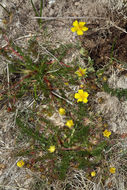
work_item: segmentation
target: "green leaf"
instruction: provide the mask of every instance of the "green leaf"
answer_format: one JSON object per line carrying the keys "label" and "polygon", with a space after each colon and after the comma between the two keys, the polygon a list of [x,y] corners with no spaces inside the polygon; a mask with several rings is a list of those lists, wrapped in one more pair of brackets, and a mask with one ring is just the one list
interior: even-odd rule
{"label": "green leaf", "polygon": [[61,156],[62,156],[62,158],[61,162],[59,166],[57,166],[57,172],[58,170],[60,180],[64,180],[67,172],[70,164],[70,160],[68,154],[68,152],[63,152]]}
{"label": "green leaf", "polygon": [[47,145],[47,141],[43,134],[40,135],[38,131],[36,131],[33,129],[32,129],[26,125],[24,125],[22,121],[18,118],[16,118],[16,124],[21,128],[22,132],[35,139],[36,140],[37,140],[42,144],[46,146]]}
{"label": "green leaf", "polygon": [[102,142],[98,145],[97,145],[95,149],[91,151],[91,154],[94,156],[99,156],[102,152],[106,146],[108,144],[106,142]]}

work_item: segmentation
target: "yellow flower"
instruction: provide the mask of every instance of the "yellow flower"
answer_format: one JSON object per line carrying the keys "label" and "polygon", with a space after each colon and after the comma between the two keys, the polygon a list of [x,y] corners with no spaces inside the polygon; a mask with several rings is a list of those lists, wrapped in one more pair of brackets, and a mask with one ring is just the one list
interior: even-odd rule
{"label": "yellow flower", "polygon": [[22,167],[24,166],[25,162],[22,160],[21,160],[17,162],[17,166],[21,168]]}
{"label": "yellow flower", "polygon": [[50,76],[53,80],[55,77],[56,76],[50,75]]}
{"label": "yellow flower", "polygon": [[63,83],[67,86],[70,84],[67,82]]}
{"label": "yellow flower", "polygon": [[54,145],[52,146],[50,146],[48,150],[50,153],[53,153],[55,150],[56,149]]}
{"label": "yellow flower", "polygon": [[85,87],[81,84],[80,87],[81,88]]}
{"label": "yellow flower", "polygon": [[77,102],[82,102],[87,103],[88,101],[87,97],[90,95],[86,92],[85,93],[82,89],[77,91],[79,92],[74,94],[76,95],[74,96],[77,100],[78,98]]}
{"label": "yellow flower", "polygon": [[88,69],[83,69],[80,67],[75,73],[80,77],[81,77],[86,74],[86,70]]}
{"label": "yellow flower", "polygon": [[103,136],[109,138],[109,137],[111,134],[111,132],[106,129],[103,133]]}
{"label": "yellow flower", "polygon": [[116,168],[112,167],[109,169],[110,173],[114,174],[116,172]]}
{"label": "yellow flower", "polygon": [[96,176],[96,172],[94,171],[92,171],[91,174],[92,177]]}
{"label": "yellow flower", "polygon": [[60,108],[59,111],[60,116],[61,115],[65,115],[66,112],[64,108]]}
{"label": "yellow flower", "polygon": [[73,22],[73,26],[75,26],[71,28],[72,33],[73,32],[77,32],[77,35],[83,35],[83,32],[88,30],[88,28],[84,26],[86,23],[87,22],[79,22],[79,24],[77,20]]}
{"label": "yellow flower", "polygon": [[103,76],[103,81],[107,81],[107,77],[105,76]]}
{"label": "yellow flower", "polygon": [[73,125],[74,126],[73,120],[69,120],[66,122],[66,127],[67,125],[70,129]]}

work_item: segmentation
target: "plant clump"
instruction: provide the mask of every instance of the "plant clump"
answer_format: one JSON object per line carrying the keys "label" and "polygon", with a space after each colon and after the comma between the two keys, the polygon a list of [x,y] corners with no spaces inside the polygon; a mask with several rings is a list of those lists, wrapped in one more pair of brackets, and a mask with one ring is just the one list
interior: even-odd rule
{"label": "plant clump", "polygon": [[[9,48],[0,50],[4,57],[7,59],[10,73],[16,77],[18,73],[17,81],[10,80],[10,90],[6,88],[4,92],[2,92],[2,96],[12,102],[12,111],[15,111],[15,107],[14,103],[20,99],[21,101],[27,97],[31,98],[33,102],[29,107],[22,110],[19,109],[16,118],[16,124],[19,128],[22,134],[22,138],[29,142],[29,147],[21,149],[14,154],[17,156],[27,156],[27,161],[20,160],[17,164],[18,167],[26,167],[33,171],[39,171],[44,176],[50,179],[65,179],[69,170],[77,168],[85,171],[89,171],[89,178],[97,176],[100,170],[105,171],[101,173],[107,173],[115,174],[117,168],[113,167],[109,168],[105,163],[105,152],[109,150],[111,146],[111,142],[114,134],[110,130],[108,125],[105,125],[105,120],[101,113],[97,114],[93,109],[94,99],[97,92],[102,90],[113,91],[112,94],[126,97],[126,93],[122,93],[118,91],[114,91],[107,86],[107,77],[104,72],[104,70],[95,70],[94,65],[94,61],[90,58],[89,53],[84,54],[85,50],[80,46],[69,44],[65,45],[61,45],[57,48],[48,47],[45,45],[46,52],[41,52],[38,56],[38,50],[41,46],[36,39],[30,39],[28,48],[24,49],[16,45],[10,41]],[[78,49],[79,53],[82,58],[84,63],[84,67],[80,67],[80,65],[76,64],[79,60],[74,60],[65,65],[64,60],[64,56],[69,53],[70,48],[74,49]],[[76,20],[73,24],[72,32],[77,32],[77,35],[81,35],[89,29],[84,26],[86,22],[79,22]],[[16,56],[9,56],[13,53]],[[52,120],[55,114],[56,118]],[[59,124],[56,120],[60,120]],[[106,180],[105,175],[103,180]]]}

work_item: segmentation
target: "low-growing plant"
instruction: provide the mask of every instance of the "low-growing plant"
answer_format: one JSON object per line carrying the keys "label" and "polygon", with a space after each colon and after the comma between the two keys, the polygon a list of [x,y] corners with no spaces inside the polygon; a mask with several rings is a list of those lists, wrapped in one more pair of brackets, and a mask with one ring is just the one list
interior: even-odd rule
{"label": "low-growing plant", "polygon": [[[121,97],[123,96],[123,92],[116,92],[109,88],[105,80],[101,80],[101,76],[103,76],[105,68],[103,70],[95,71],[94,66],[94,61],[89,57],[89,53],[82,48],[78,49],[84,61],[84,67],[77,64],[73,61],[67,64],[64,63],[64,58],[72,48],[77,48],[77,46],[69,44],[65,45],[60,45],[56,48],[51,47],[47,49],[46,44],[43,48],[35,38],[30,40],[27,48],[22,48],[16,45],[11,41],[9,42],[7,47],[1,50],[1,54],[5,57],[9,66],[9,72],[16,76],[16,82],[10,79],[9,90],[7,87],[2,94],[8,101],[12,100],[12,108],[19,97],[22,101],[26,98],[31,98],[33,101],[31,105],[18,110],[16,117],[16,124],[20,129],[24,139],[28,140],[29,144],[28,148],[23,148],[15,153],[15,156],[26,156],[27,160],[18,162],[17,167],[26,167],[34,171],[40,171],[42,175],[52,179],[65,179],[68,170],[75,168],[82,169],[90,171],[92,177],[96,176],[98,167],[101,168],[105,160],[105,152],[110,146],[110,138],[112,138],[112,134],[108,127],[105,128],[105,122],[102,115],[95,113],[93,109],[93,100],[97,92],[103,89],[108,92],[110,91],[112,95],[116,94]],[[38,55],[39,48],[44,49]],[[115,173],[114,166],[111,171]]]}
{"label": "low-growing plant", "polygon": [[[24,98],[27,96],[35,98],[33,106],[28,109],[19,111],[16,119],[16,123],[20,128],[22,133],[26,136],[33,139],[33,141],[28,150],[22,150],[17,153],[18,156],[25,155],[29,156],[25,166],[36,171],[42,171],[47,177],[64,179],[69,168],[72,167],[82,169],[86,169],[90,168],[95,170],[97,166],[101,163],[104,158],[103,151],[106,147],[108,143],[108,136],[103,137],[103,123],[102,128],[98,127],[96,121],[97,119],[90,107],[92,97],[94,96],[93,89],[90,82],[94,80],[91,76],[96,77],[93,67],[93,62],[90,57],[86,57],[87,62],[86,67],[82,68],[77,65],[73,65],[70,63],[67,65],[62,62],[65,55],[69,51],[70,45],[63,46],[50,50],[49,49],[50,55],[45,54],[39,55],[38,61],[33,62],[37,55],[37,47],[40,48],[36,40],[30,41],[29,47],[25,51],[17,46],[10,42],[11,47],[18,53],[18,57],[9,57],[10,52],[5,50],[1,53],[10,61],[9,68],[10,72],[15,74],[19,73],[22,78],[17,80],[16,84],[12,84],[10,88],[9,95],[13,98]],[[57,115],[56,122],[49,119],[55,114]],[[57,123],[57,118],[61,120],[62,124]],[[57,59],[53,60],[55,56]]]}
{"label": "low-growing plant", "polygon": [[121,89],[119,88],[113,89],[109,87],[108,83],[104,83],[103,86],[104,91],[112,95],[113,96],[115,96],[119,98],[120,99],[122,99],[125,100],[123,99],[127,100],[127,89]]}

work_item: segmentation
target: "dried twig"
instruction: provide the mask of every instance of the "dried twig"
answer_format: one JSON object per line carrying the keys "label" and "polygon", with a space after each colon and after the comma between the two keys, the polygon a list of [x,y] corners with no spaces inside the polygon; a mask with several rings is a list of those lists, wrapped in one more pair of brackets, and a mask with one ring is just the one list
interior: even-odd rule
{"label": "dried twig", "polygon": [[58,94],[52,91],[52,95],[53,94],[61,99],[65,100],[66,102],[72,105],[74,104],[68,100],[64,98]]}
{"label": "dried twig", "polygon": [[51,20],[56,20],[63,19],[61,20],[75,19],[90,19],[88,18],[93,19],[95,20],[96,19],[102,20],[106,20],[106,18],[104,17],[94,17],[90,16],[92,17],[88,16],[84,16],[82,17],[30,17],[33,19],[38,19]]}
{"label": "dried twig", "polygon": [[36,34],[38,35],[34,34],[30,34],[28,35],[22,36],[18,38],[13,40],[14,41],[23,40],[21,39],[33,37],[39,37],[43,35],[41,34]]}
{"label": "dried twig", "polygon": [[8,91],[10,87],[9,83],[10,85],[9,74],[9,67],[7,62],[7,75],[8,87]]}
{"label": "dried twig", "polygon": [[51,56],[61,65],[59,60],[50,52],[43,46],[41,44],[40,47],[44,50]]}
{"label": "dried twig", "polygon": [[127,31],[124,29],[118,26],[113,22],[111,21],[106,22],[110,24],[119,30],[127,34]]}
{"label": "dried twig", "polygon": [[13,189],[11,190],[16,189],[28,190],[28,189],[21,187],[17,187],[6,185],[0,185],[0,187],[4,188]]}

